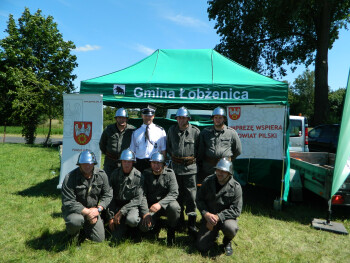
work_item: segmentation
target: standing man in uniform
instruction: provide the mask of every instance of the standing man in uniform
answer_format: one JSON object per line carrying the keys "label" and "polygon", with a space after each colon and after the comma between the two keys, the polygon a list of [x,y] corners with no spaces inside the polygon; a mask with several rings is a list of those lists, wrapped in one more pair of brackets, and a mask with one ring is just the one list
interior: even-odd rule
{"label": "standing man in uniform", "polygon": [[151,163],[151,169],[146,169],[143,174],[144,178],[144,197],[140,208],[140,212],[143,218],[142,222],[140,226],[142,232],[146,232],[155,228],[159,230],[159,222],[157,222],[160,216],[165,215],[167,218],[168,231],[167,229],[167,245],[173,245],[175,241],[175,228],[179,220],[181,208],[176,200],[178,196],[178,186],[174,172],[172,169],[164,167],[165,158],[163,154],[157,152],[152,154],[150,161]]}
{"label": "standing man in uniform", "polygon": [[87,238],[97,242],[102,242],[105,238],[105,234],[104,225],[102,220],[100,214],[109,204],[112,199],[112,190],[109,185],[108,178],[105,172],[94,165],[97,164],[96,158],[93,152],[87,150],[80,153],[77,163],[78,167],[66,175],[62,185],[62,212],[68,234],[74,238],[78,238],[78,236],[83,240]]}
{"label": "standing man in uniform", "polygon": [[143,122],[142,126],[133,133],[131,141],[130,148],[136,155],[136,163],[135,168],[142,173],[145,169],[150,167],[150,157],[153,153],[158,152],[162,153],[165,157],[166,151],[166,134],[163,128],[153,123],[155,109],[149,106],[141,110]]}
{"label": "standing man in uniform", "polygon": [[105,156],[104,166],[104,170],[109,177],[115,168],[120,167],[119,157],[122,151],[126,149],[130,146],[132,133],[135,129],[135,127],[127,123],[128,119],[128,114],[127,110],[123,108],[119,108],[115,114],[115,119],[116,123],[107,126],[103,132],[100,139],[99,145],[102,152]]}
{"label": "standing man in uniform", "polygon": [[233,171],[232,162],[223,157],[215,167],[216,169],[215,173],[205,179],[202,185],[198,190],[196,200],[198,208],[202,216],[201,224],[196,245],[199,251],[206,253],[213,245],[217,237],[219,229],[223,232],[224,236],[223,241],[224,248],[226,256],[231,256],[233,253],[231,241],[235,236],[238,230],[237,219],[241,213],[243,204],[242,191],[240,184],[232,178]]}
{"label": "standing man in uniform", "polygon": [[[200,131],[197,127],[193,126],[189,123],[190,118],[190,113],[184,106],[178,109],[176,114],[177,124],[170,127],[167,138],[167,152],[171,157],[173,170],[174,170],[179,188],[179,194],[178,201],[181,207],[181,214],[180,218],[183,218],[184,205],[186,205],[186,213],[188,216],[188,233],[191,235],[195,234],[198,230],[195,225],[196,221],[196,205],[195,201],[197,188],[196,181],[197,169],[196,160],[199,143],[199,137]],[[180,219],[180,224],[184,222]]]}
{"label": "standing man in uniform", "polygon": [[200,134],[199,153],[198,158],[201,163],[201,168],[198,174],[198,180],[200,184],[204,178],[214,173],[215,171],[215,166],[220,159],[224,157],[233,162],[234,162],[235,158],[241,154],[242,150],[241,142],[237,133],[233,128],[227,127],[224,123],[226,120],[226,114],[224,108],[218,107],[213,110],[212,117],[214,125],[206,128],[202,130]]}
{"label": "standing man in uniform", "polygon": [[141,201],[143,197],[143,180],[140,172],[132,166],[136,159],[134,153],[129,149],[127,149],[122,152],[120,159],[122,166],[114,170],[110,178],[110,185],[113,190],[113,198],[107,210],[107,216],[109,219],[109,228],[112,232],[113,237],[117,240],[119,240],[126,234],[128,227],[133,228],[137,227],[141,219],[139,215],[139,206],[141,205]]}

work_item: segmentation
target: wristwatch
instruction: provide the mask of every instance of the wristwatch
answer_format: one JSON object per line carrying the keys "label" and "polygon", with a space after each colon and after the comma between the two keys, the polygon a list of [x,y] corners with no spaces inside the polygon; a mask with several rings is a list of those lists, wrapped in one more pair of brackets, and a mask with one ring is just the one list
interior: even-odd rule
{"label": "wristwatch", "polygon": [[102,208],[100,207],[97,208],[99,213],[103,212],[102,211]]}

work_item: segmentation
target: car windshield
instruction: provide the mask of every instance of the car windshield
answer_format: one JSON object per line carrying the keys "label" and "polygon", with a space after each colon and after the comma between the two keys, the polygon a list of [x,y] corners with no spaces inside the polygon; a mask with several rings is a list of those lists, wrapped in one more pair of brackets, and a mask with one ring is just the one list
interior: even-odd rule
{"label": "car windshield", "polygon": [[290,120],[290,128],[289,133],[290,137],[298,137],[302,136],[302,121],[300,120]]}

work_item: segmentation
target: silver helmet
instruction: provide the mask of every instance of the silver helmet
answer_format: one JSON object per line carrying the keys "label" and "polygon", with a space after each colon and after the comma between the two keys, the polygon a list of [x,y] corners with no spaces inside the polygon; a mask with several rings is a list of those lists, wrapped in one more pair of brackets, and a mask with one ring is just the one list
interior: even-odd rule
{"label": "silver helmet", "polygon": [[159,162],[163,163],[165,162],[165,158],[164,158],[163,154],[159,153],[160,152],[156,152],[152,154],[150,160],[150,162],[154,161],[155,162]]}
{"label": "silver helmet", "polygon": [[217,169],[228,172],[232,175],[233,173],[233,166],[232,162],[226,159],[227,158],[222,158],[222,160],[221,158],[215,167],[215,169]]}
{"label": "silver helmet", "polygon": [[134,161],[135,163],[136,160],[134,152],[132,151],[129,148],[124,150],[122,152],[119,160],[132,161]]}
{"label": "silver helmet", "polygon": [[89,150],[86,150],[80,153],[78,158],[77,165],[82,164],[97,164],[97,161],[94,153],[93,152]]}
{"label": "silver helmet", "polygon": [[183,106],[179,108],[176,113],[176,117],[187,117],[191,119],[191,118],[190,114],[186,107]]}
{"label": "silver helmet", "polygon": [[128,118],[128,114],[127,110],[123,108],[119,108],[116,112],[114,117],[124,117]]}
{"label": "silver helmet", "polygon": [[212,117],[216,115],[218,115],[226,117],[226,115],[225,111],[222,107],[218,107],[214,109],[211,116]]}

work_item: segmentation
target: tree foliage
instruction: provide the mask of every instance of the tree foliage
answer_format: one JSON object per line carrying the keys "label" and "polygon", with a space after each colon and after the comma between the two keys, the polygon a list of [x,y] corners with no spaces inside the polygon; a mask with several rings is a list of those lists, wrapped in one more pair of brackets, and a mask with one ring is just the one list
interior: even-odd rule
{"label": "tree foliage", "polygon": [[69,53],[76,47],[72,41],[64,41],[62,35],[59,31],[56,24],[51,16],[44,17],[39,9],[35,14],[31,14],[29,9],[26,7],[17,24],[12,15],[9,16],[8,25],[5,31],[9,35],[0,41],[1,74],[0,77],[4,81],[1,86],[1,100],[11,95],[11,116],[18,118],[23,128],[22,132],[26,139],[27,143],[33,143],[35,139],[35,131],[42,115],[47,115],[50,119],[56,116],[62,109],[63,93],[71,93],[74,89],[73,80],[77,77],[71,73],[77,65],[76,60],[76,56]]}
{"label": "tree foliage", "polygon": [[[315,75],[314,71],[307,70],[298,76],[290,87],[288,96],[288,100],[290,105],[290,115],[298,115],[300,114],[308,117],[310,127],[311,126],[315,126],[314,117],[314,110],[313,105],[315,93]],[[335,91],[330,91],[328,97],[330,111],[322,123],[340,123],[342,116],[342,114],[345,98],[346,89],[342,88]]]}
{"label": "tree foliage", "polygon": [[220,43],[215,47],[218,51],[250,69],[273,77],[277,75],[285,76],[286,72],[285,64],[290,64],[293,71],[299,64],[309,65],[315,62],[315,99],[314,114],[316,123],[323,122],[328,113],[328,51],[338,37],[339,29],[347,26],[350,21],[350,0],[302,0],[298,1],[292,0],[210,0],[208,10],[209,18],[216,20],[216,29],[221,38]]}
{"label": "tree foliage", "polygon": [[330,116],[329,114],[328,120],[328,123],[341,123],[342,116],[344,104],[345,100],[346,90],[345,88],[341,88],[335,91],[331,91],[329,94]]}
{"label": "tree foliage", "polygon": [[290,114],[297,115],[301,114],[308,117],[308,118],[312,123],[314,110],[313,104],[314,102],[315,77],[314,71],[307,70],[300,75],[294,81],[292,86],[290,86],[289,94]]}

